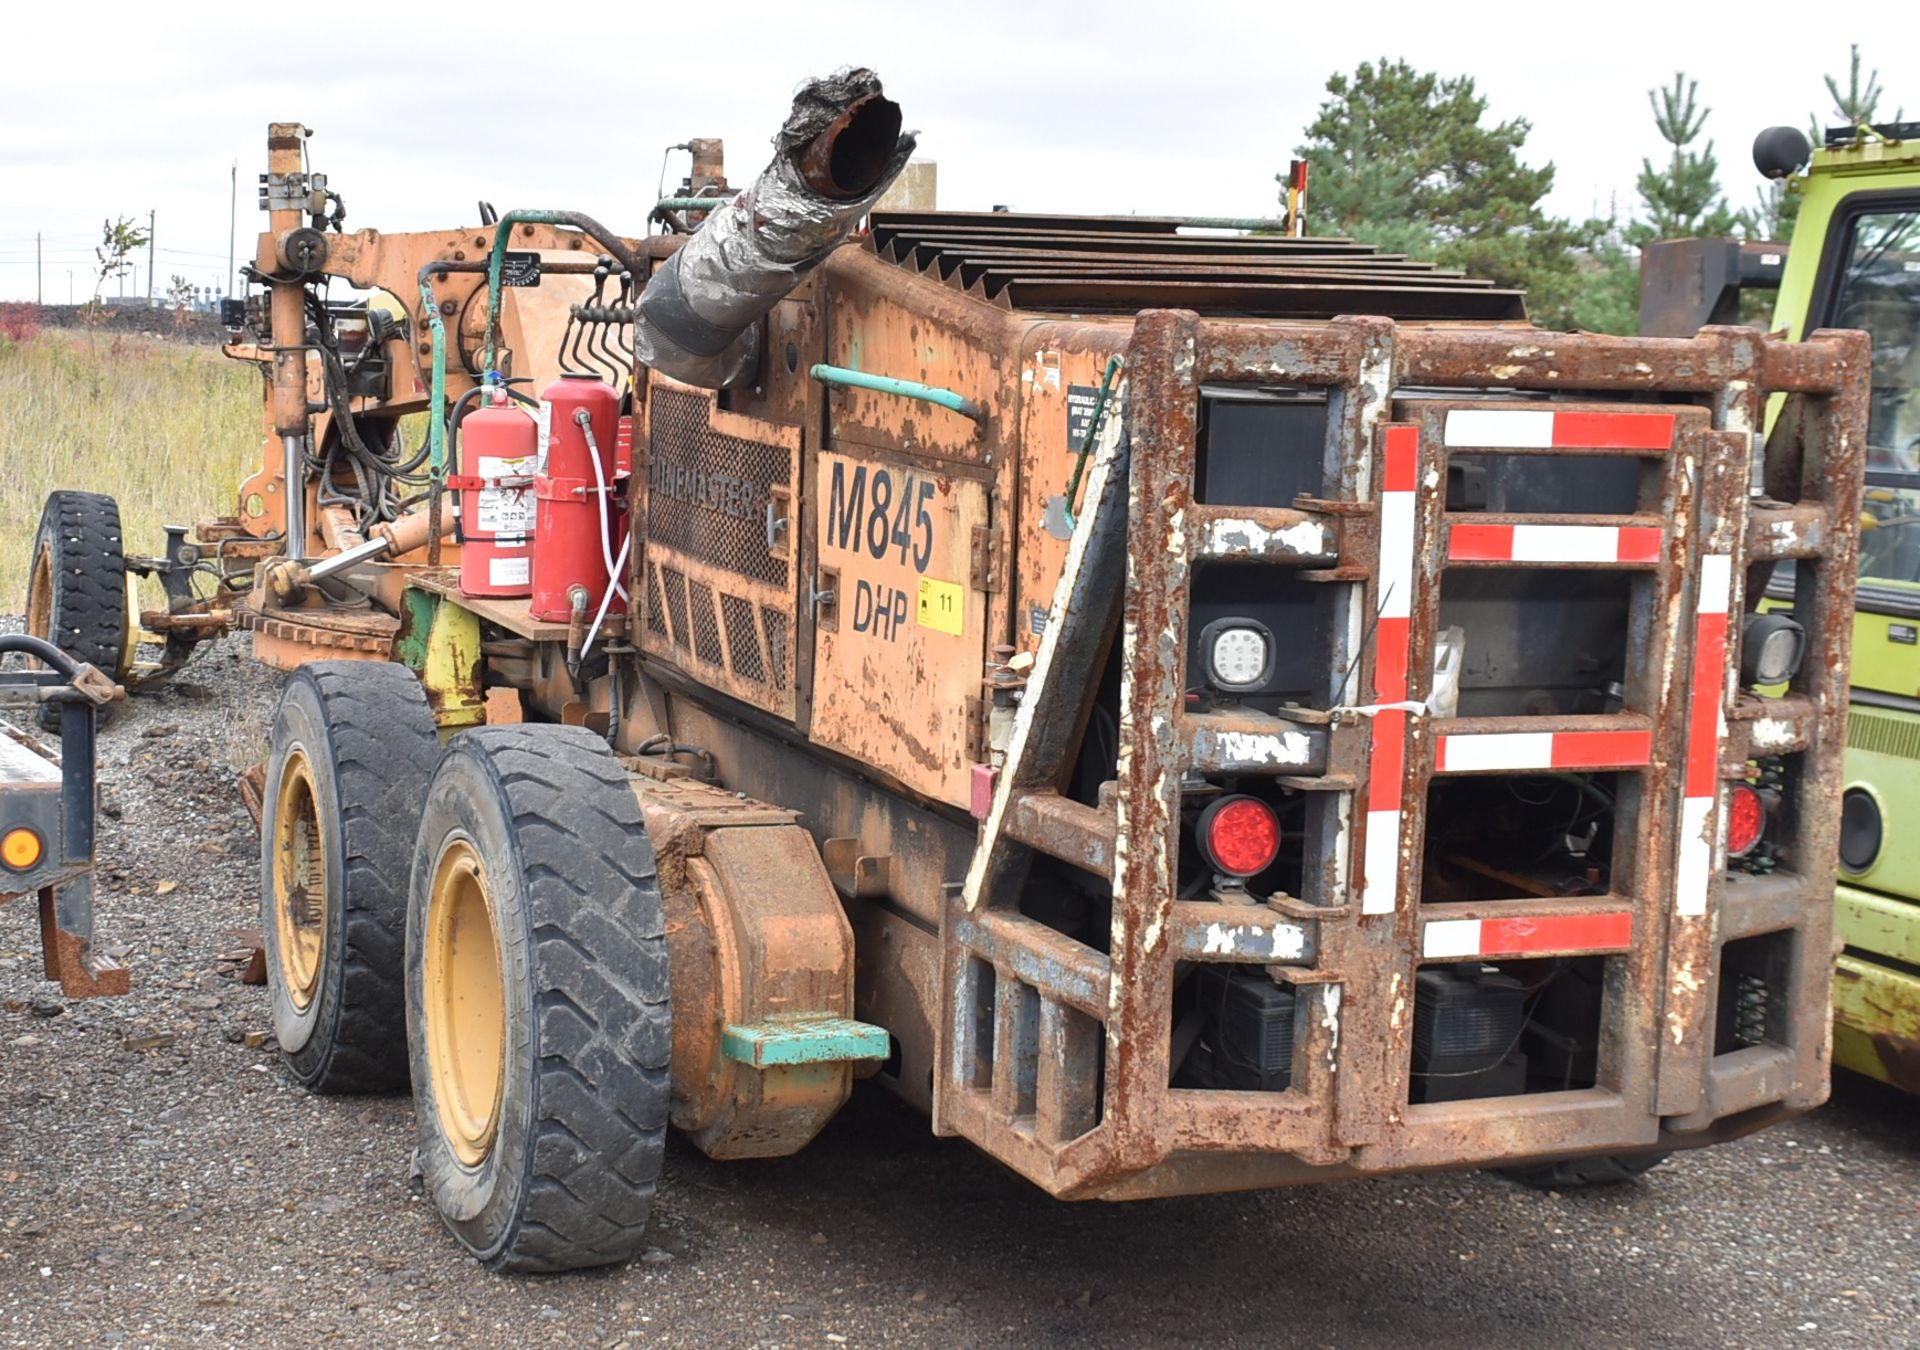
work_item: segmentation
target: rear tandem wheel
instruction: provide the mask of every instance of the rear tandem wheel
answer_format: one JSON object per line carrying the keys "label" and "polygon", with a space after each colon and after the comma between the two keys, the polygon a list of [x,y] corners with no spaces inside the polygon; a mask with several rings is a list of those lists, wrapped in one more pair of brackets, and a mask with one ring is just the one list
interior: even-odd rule
{"label": "rear tandem wheel", "polygon": [[276,712],[261,807],[261,922],[275,1035],[296,1079],[316,1092],[376,1092],[402,1087],[406,1081],[402,972],[407,874],[422,798],[440,750],[435,724],[423,691],[409,669],[384,662],[339,661],[308,663],[291,674]]}

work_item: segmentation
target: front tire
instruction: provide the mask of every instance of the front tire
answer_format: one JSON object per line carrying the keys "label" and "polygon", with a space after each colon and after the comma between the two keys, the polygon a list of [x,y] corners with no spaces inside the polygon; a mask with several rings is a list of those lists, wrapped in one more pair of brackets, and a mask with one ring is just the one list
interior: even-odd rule
{"label": "front tire", "polygon": [[664,916],[651,847],[624,772],[600,738],[583,728],[525,725],[470,730],[451,742],[427,793],[413,866],[406,949],[407,1031],[418,1125],[417,1167],[446,1225],[482,1264],[499,1271],[546,1272],[618,1263],[640,1252],[662,1164],[670,1104],[671,1028]]}
{"label": "front tire", "polygon": [[292,1074],[307,1089],[328,1094],[392,1091],[407,1084],[403,967],[407,877],[421,804],[441,747],[426,696],[407,668],[382,662],[335,661],[306,664],[291,675],[276,712],[262,806],[261,852],[262,930],[274,1032]]}

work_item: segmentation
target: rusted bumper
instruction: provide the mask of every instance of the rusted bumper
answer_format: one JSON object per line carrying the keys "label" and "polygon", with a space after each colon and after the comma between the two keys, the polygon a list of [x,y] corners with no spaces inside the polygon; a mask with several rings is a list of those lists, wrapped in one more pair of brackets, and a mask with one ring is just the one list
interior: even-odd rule
{"label": "rusted bumper", "polygon": [[[1864,458],[1866,344],[1859,334],[1820,334],[1796,347],[1726,328],[1687,341],[1406,330],[1373,318],[1310,327],[1208,322],[1178,311],[1141,314],[1127,355],[1129,443],[1098,465],[969,876],[942,926],[946,973],[935,1126],[968,1137],[1058,1196],[1119,1198],[1708,1143],[1817,1104],[1827,1093],[1833,885],[1858,495]],[[1441,719],[1431,706],[1442,578],[1489,564],[1624,572],[1631,604],[1622,710],[1608,715]],[[1606,973],[1591,1086],[1444,1102],[1414,1102],[1410,1089],[1416,974],[1425,967],[1523,957],[1592,957]],[[1428,793],[1442,778],[1539,763],[1620,775],[1617,875],[1606,894],[1455,901],[1423,893]],[[1297,713],[1231,726],[1188,709],[1188,621],[1194,564],[1216,557],[1295,569],[1328,587],[1325,690]],[[1194,775],[1270,775],[1305,798],[1306,864],[1298,894],[1242,905],[1176,900],[1182,781]],[[1194,499],[1202,387],[1222,384],[1311,388],[1329,399],[1329,448],[1323,499],[1228,510]],[[1171,1087],[1174,990],[1200,961],[1259,967],[1293,990],[1298,1017],[1291,1082],[1283,1092]],[[1449,456],[1493,452],[1632,456],[1642,465],[1640,512],[1622,517],[1459,516],[1447,503]],[[1737,644],[1750,568],[1793,558],[1810,655],[1784,698],[1741,692]],[[1064,861],[1111,884],[1112,926],[1103,950],[1020,913],[1020,886],[1036,855]],[[1061,796],[1106,643],[1117,634],[1122,654],[1118,776],[1098,807]],[[1764,876],[1727,868],[1727,791],[1762,759],[1781,767],[1785,808],[1780,864]],[[1722,990],[1737,979],[1761,1001],[1759,1029],[1732,1039]],[[1756,435],[1771,395],[1787,396],[1765,463]]]}

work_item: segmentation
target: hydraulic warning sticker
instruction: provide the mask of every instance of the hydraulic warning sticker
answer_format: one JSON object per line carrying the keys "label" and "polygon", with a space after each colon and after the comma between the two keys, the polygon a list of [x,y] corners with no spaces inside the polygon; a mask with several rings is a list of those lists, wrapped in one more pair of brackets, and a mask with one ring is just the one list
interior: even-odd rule
{"label": "hydraulic warning sticker", "polygon": [[961,635],[963,630],[965,603],[965,591],[960,585],[923,576],[918,581],[917,607],[916,618],[919,626],[955,636]]}
{"label": "hydraulic warning sticker", "polygon": [[1094,411],[1098,401],[1099,389],[1097,385],[1069,384],[1067,392],[1067,449],[1076,453],[1084,442],[1093,420]]}

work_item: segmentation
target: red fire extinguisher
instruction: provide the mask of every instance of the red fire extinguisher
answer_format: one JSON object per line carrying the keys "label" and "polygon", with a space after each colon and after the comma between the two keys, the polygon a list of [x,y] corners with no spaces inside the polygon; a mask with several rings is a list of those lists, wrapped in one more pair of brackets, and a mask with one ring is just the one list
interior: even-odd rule
{"label": "red fire extinguisher", "polygon": [[459,420],[460,473],[450,477],[448,485],[455,490],[455,512],[460,524],[461,554],[460,591],[469,596],[518,597],[531,592],[531,546],[536,516],[534,488],[539,452],[537,428],[533,417],[513,404],[505,388],[495,388],[482,395],[482,405]]}
{"label": "red fire extinguisher", "polygon": [[609,613],[624,613],[626,606],[621,578],[627,546],[624,484],[617,474],[616,457],[620,396],[617,390],[595,376],[568,373],[542,391],[540,416],[545,443],[541,472],[535,483],[536,512],[532,570],[532,618],[565,623],[581,612],[598,623]]}

